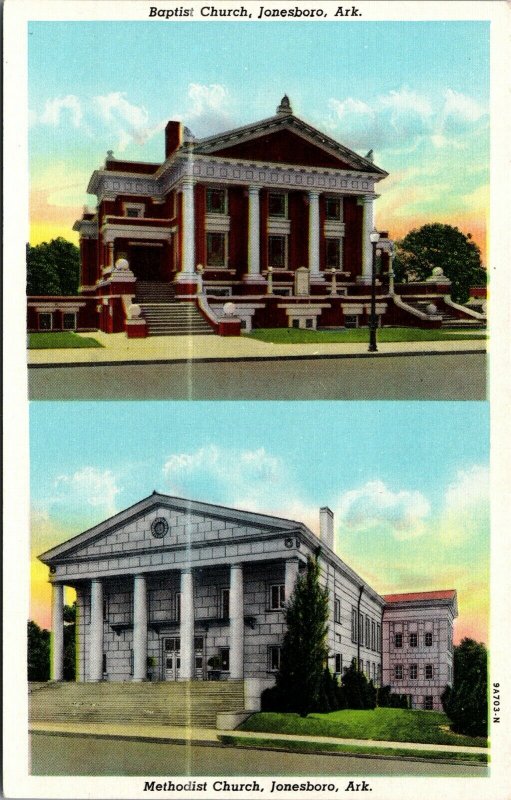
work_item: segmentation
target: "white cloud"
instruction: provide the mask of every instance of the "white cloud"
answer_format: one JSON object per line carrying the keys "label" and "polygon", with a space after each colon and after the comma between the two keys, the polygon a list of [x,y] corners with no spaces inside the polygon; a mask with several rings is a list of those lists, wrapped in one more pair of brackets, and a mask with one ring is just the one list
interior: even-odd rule
{"label": "white cloud", "polygon": [[474,465],[468,469],[459,471],[454,479],[446,488],[443,507],[440,514],[439,527],[444,542],[456,545],[484,534],[488,531],[489,523],[489,471],[487,467],[482,465]]}
{"label": "white cloud", "polygon": [[[77,128],[81,125],[83,118],[82,104],[78,97],[74,95],[66,95],[68,96],[54,98],[46,101],[44,110],[38,120],[43,124],[55,127],[61,124],[62,111],[68,111],[73,127]],[[34,114],[32,111],[32,119],[34,119]]]}
{"label": "white cloud", "polygon": [[396,539],[401,540],[417,537],[424,533],[426,521],[430,513],[430,504],[424,495],[417,491],[402,490],[394,492],[381,480],[369,481],[359,488],[346,491],[340,498],[336,507],[341,533],[346,528],[355,533],[372,531],[379,528],[386,531]]}
{"label": "white cloud", "polygon": [[92,508],[110,516],[117,512],[116,499],[120,491],[117,485],[116,476],[109,470],[99,470],[91,466],[86,466],[71,475],[61,475],[56,478],[54,485],[57,495],[53,498],[54,502],[62,503],[73,508],[87,507]]}
{"label": "white cloud", "polygon": [[460,122],[475,122],[485,115],[485,111],[481,105],[468,96],[448,88],[444,94],[444,99],[443,116],[446,118],[450,117]]}

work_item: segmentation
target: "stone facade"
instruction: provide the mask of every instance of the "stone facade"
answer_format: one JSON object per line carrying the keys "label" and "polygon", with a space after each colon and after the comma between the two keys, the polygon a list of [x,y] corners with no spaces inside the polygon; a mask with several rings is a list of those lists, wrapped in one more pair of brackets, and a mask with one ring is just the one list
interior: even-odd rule
{"label": "stone facade", "polygon": [[[333,546],[333,514],[327,507],[320,510],[320,538],[300,522],[155,494],[44,554],[39,558],[49,566],[53,593],[53,679],[62,680],[63,640],[62,628],[63,586],[73,586],[77,594],[77,679],[81,681],[204,680],[210,678],[241,680],[257,682],[259,690],[273,684],[285,628],[284,608],[310,555],[319,557],[321,584],[328,588],[330,607],[328,638],[330,670],[339,674],[356,658],[361,668],[377,685],[381,684],[382,648],[388,645],[388,633],[381,634],[386,600],[336,555]],[[429,615],[425,624],[432,625],[436,643],[447,650],[445,620]],[[443,667],[437,674],[449,682]]]}

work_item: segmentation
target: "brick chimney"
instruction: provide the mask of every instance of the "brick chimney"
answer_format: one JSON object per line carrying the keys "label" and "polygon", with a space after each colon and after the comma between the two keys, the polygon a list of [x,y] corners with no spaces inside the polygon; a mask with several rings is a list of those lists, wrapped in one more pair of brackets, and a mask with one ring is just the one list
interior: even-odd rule
{"label": "brick chimney", "polygon": [[178,149],[182,142],[183,127],[181,122],[175,121],[169,121],[166,126],[165,131],[165,158],[167,158]]}
{"label": "brick chimney", "polygon": [[334,515],[331,509],[327,507],[322,507],[320,510],[320,541],[326,546],[332,550],[334,550]]}

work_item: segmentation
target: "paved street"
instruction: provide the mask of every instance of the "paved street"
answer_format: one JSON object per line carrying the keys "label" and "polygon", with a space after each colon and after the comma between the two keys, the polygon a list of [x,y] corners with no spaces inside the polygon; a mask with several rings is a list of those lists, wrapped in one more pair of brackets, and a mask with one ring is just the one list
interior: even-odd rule
{"label": "paved street", "polygon": [[31,400],[115,400],[119,399],[232,400],[484,400],[486,396],[486,354],[482,353],[467,353],[396,355],[357,358],[331,357],[284,360],[228,361],[207,362],[195,361],[167,364],[130,364],[65,367],[30,367],[29,372],[29,392]]}
{"label": "paved street", "polygon": [[275,752],[262,750],[161,743],[74,736],[51,735],[39,733],[31,735],[32,759],[31,773],[39,775],[72,775],[177,776],[181,775],[262,776],[326,776],[415,775],[456,777],[485,776],[488,770],[482,766],[450,765],[426,762],[331,755]]}

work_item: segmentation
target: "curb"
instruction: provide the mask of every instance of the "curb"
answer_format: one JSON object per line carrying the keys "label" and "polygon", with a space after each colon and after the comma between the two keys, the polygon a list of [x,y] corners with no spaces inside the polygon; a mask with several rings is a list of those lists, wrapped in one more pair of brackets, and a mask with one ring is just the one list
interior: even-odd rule
{"label": "curb", "polygon": [[273,356],[214,357],[204,357],[181,359],[142,359],[84,362],[52,362],[28,364],[28,369],[68,368],[118,366],[167,365],[189,365],[207,363],[240,363],[307,360],[346,359],[370,359],[418,356],[433,356],[442,355],[446,356],[487,354],[486,349],[468,349],[466,350],[444,351],[440,350],[410,351],[367,353],[345,354],[308,354]]}

